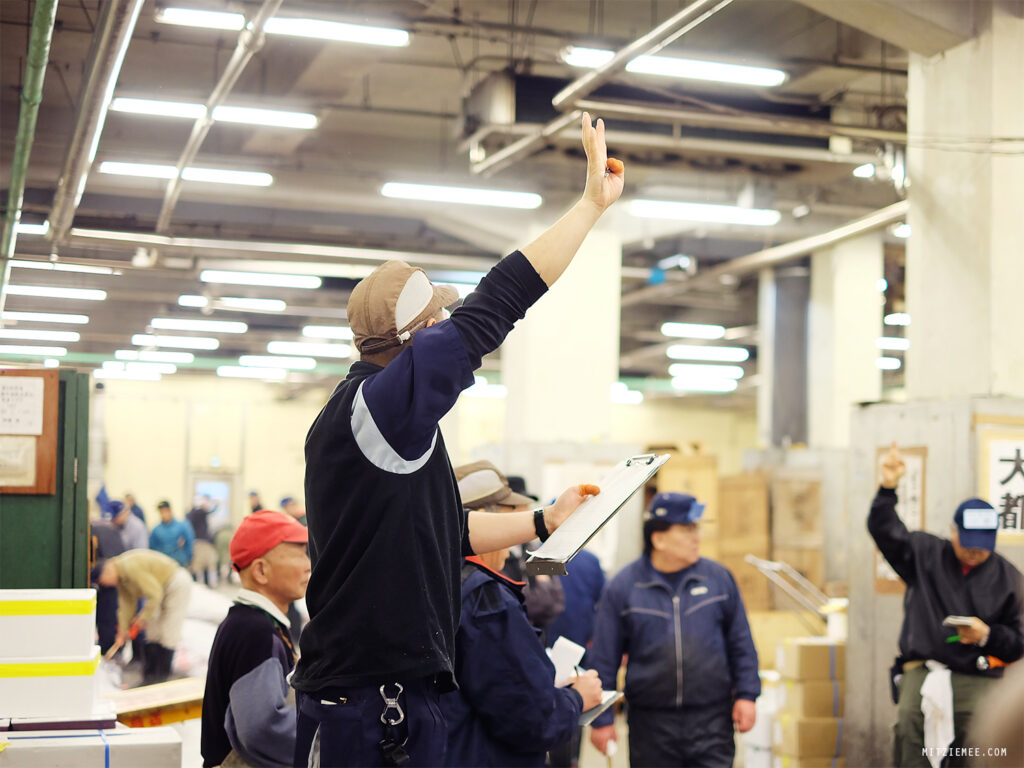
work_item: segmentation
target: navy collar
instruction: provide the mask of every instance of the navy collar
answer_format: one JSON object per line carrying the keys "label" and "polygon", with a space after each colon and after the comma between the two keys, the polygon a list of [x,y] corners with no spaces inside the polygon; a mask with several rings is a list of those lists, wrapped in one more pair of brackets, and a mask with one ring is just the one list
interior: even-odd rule
{"label": "navy collar", "polygon": [[[643,588],[657,587],[673,593],[671,586],[667,583],[658,570],[654,566],[648,553],[642,554],[643,566],[642,580],[636,581],[635,586]],[[704,558],[700,558],[697,562],[684,569],[676,593],[684,590],[688,584],[695,581],[702,582],[706,581],[708,577],[696,570]]]}

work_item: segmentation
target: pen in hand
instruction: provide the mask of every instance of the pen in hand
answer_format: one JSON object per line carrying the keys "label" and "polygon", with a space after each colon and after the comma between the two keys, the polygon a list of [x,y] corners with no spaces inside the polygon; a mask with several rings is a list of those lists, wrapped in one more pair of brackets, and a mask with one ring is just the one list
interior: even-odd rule
{"label": "pen in hand", "polygon": [[946,643],[960,642],[962,638],[959,634],[952,636],[945,639]]}

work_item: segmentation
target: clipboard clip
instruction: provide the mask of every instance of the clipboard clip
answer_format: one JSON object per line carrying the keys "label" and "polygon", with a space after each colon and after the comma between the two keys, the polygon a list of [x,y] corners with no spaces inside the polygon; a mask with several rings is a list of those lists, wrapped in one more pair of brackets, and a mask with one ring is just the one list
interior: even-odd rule
{"label": "clipboard clip", "polygon": [[643,454],[634,456],[626,461],[626,467],[631,466],[635,462],[639,462],[646,459],[643,463],[650,465],[657,458],[656,454]]}

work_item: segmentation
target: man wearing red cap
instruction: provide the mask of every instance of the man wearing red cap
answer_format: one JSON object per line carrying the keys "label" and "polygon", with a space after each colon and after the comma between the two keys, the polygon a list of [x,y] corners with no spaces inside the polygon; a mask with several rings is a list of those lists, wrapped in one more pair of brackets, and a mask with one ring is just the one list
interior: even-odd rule
{"label": "man wearing red cap", "polygon": [[291,766],[295,748],[296,712],[286,679],[297,658],[289,634],[288,605],[304,595],[310,572],[310,562],[306,553],[307,529],[294,519],[278,511],[264,510],[249,514],[238,527],[230,543],[230,556],[243,587],[216,634],[209,661],[202,715],[201,750],[205,768],[222,765],[231,756],[230,765]]}
{"label": "man wearing red cap", "polygon": [[459,297],[451,286],[433,286],[424,272],[400,261],[386,261],[352,290],[347,315],[360,355],[312,425],[306,439],[305,493],[313,570],[306,599],[311,618],[300,639],[302,653],[293,678],[299,709],[295,765],[376,765],[383,764],[444,765],[447,731],[437,706],[441,692],[455,688],[453,657],[460,610],[460,576],[463,556],[523,543],[555,529],[584,499],[575,488],[544,510],[499,514],[463,511],[450,461],[437,423],[474,382],[473,372],[567,268],[590,229],[623,191],[623,166],[608,161],[602,120],[594,127],[586,113],[581,124],[588,163],[584,196],[556,223],[531,244],[501,260],[447,320],[444,309]]}

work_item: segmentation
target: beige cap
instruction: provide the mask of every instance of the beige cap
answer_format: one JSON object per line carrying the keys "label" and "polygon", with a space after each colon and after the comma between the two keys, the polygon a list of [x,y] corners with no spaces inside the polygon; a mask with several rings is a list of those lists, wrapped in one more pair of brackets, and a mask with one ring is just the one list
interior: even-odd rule
{"label": "beige cap", "polygon": [[478,461],[454,469],[463,506],[472,509],[479,509],[492,505],[510,506],[533,505],[537,502],[529,497],[513,492],[506,477],[490,461]]}
{"label": "beige cap", "polygon": [[403,344],[442,308],[454,303],[459,297],[454,287],[445,285],[433,286],[423,269],[415,268],[400,260],[388,260],[357,284],[350,295],[347,311],[348,320],[354,336],[354,344],[362,355],[374,355]]}

